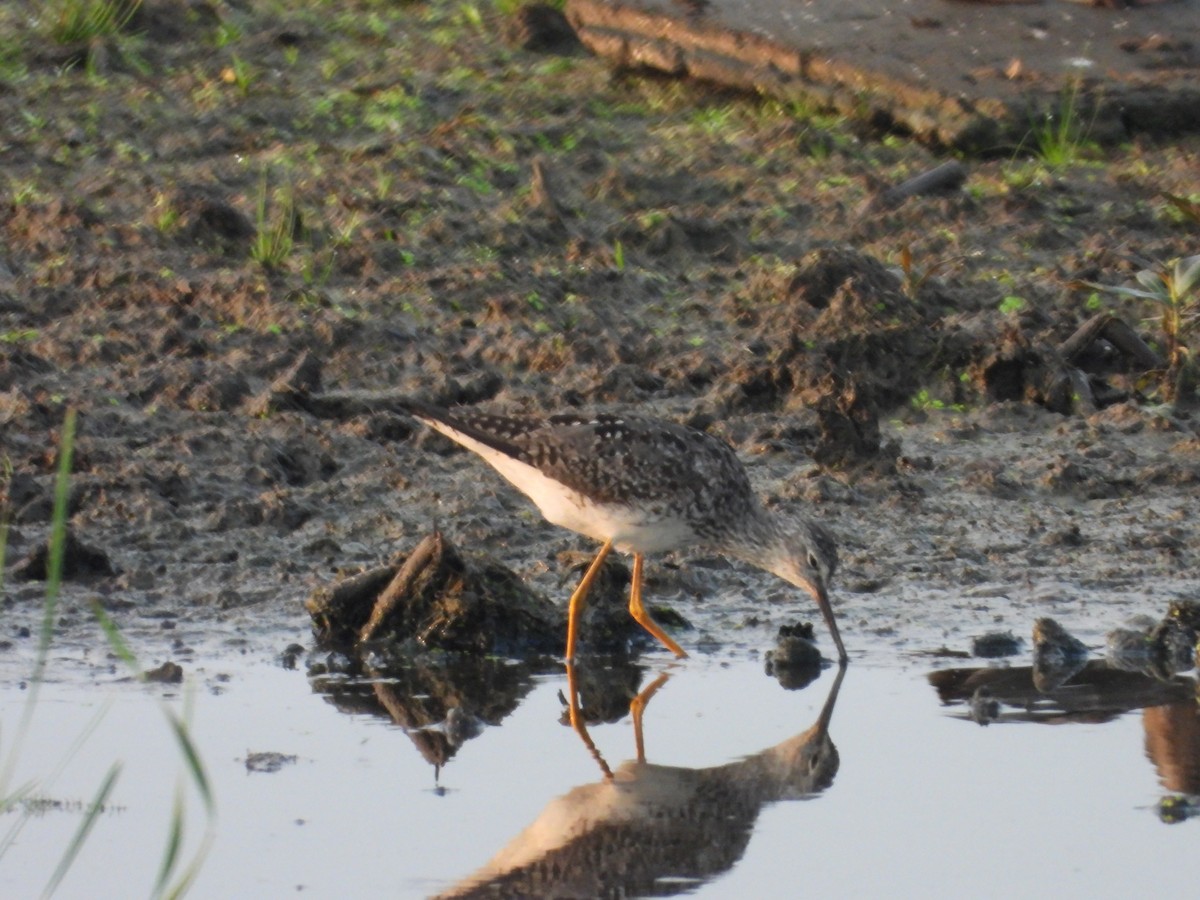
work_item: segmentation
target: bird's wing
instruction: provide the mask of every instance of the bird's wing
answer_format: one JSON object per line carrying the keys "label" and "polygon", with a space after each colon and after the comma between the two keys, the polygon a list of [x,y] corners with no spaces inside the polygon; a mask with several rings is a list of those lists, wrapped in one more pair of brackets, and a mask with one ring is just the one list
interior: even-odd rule
{"label": "bird's wing", "polygon": [[677,500],[682,497],[702,494],[707,487],[715,484],[743,486],[747,497],[750,491],[748,479],[733,450],[720,439],[679,425],[620,416],[602,415],[589,419],[567,416],[514,438],[512,442],[520,451],[520,459],[552,478],[598,502]]}
{"label": "bird's wing", "polygon": [[507,455],[519,458],[522,452],[513,440],[545,426],[545,420],[537,417],[505,416],[493,414],[462,406],[451,410],[407,399],[401,407],[405,410],[453,439],[458,439],[450,432],[457,432],[470,439]]}

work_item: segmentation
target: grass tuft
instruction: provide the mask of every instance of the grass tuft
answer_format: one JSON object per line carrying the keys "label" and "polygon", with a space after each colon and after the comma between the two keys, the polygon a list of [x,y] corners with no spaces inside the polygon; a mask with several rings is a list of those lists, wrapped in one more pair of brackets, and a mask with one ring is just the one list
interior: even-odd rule
{"label": "grass tuft", "polygon": [[1064,168],[1081,160],[1095,145],[1090,136],[1094,119],[1085,121],[1083,115],[1080,83],[1076,81],[1062,91],[1057,110],[1048,112],[1043,121],[1032,128],[1031,135],[1034,154],[1050,169]]}
{"label": "grass tuft", "polygon": [[265,173],[261,179],[256,206],[255,235],[250,252],[251,258],[265,269],[272,271],[280,269],[294,251],[297,220],[293,194],[290,188],[278,191],[274,199],[279,209],[273,210],[269,209],[267,179]]}
{"label": "grass tuft", "polygon": [[142,0],[57,0],[52,4],[51,37],[60,44],[88,43],[96,39],[115,35],[125,28],[142,5]]}

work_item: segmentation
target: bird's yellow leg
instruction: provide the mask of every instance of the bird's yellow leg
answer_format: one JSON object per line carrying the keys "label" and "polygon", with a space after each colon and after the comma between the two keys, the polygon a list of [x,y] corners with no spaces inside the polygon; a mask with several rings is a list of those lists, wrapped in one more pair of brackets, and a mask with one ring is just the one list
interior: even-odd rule
{"label": "bird's yellow leg", "polygon": [[655,623],[643,606],[641,594],[643,563],[643,555],[635,553],[633,557],[632,583],[629,610],[633,618],[679,658],[685,658],[689,655]]}
{"label": "bird's yellow leg", "polygon": [[610,539],[604,543],[598,554],[585,573],[580,583],[570,598],[568,612],[568,627],[566,653],[566,662],[571,663],[574,659],[579,619],[586,604],[586,598],[605,559],[613,547]]}
{"label": "bird's yellow leg", "polygon": [[666,682],[670,677],[669,673],[663,672],[651,684],[637,695],[630,703],[630,710],[634,728],[637,759],[638,763],[645,763],[645,752],[643,730],[643,714],[646,706],[652,697]]}

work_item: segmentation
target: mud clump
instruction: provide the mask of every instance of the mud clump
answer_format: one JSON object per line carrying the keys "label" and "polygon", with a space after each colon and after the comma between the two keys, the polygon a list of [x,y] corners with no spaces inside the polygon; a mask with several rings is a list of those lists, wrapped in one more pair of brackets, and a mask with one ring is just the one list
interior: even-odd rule
{"label": "mud clump", "polygon": [[[486,554],[461,552],[438,531],[424,538],[413,551],[385,566],[375,568],[314,591],[305,603],[318,645],[355,654],[381,651],[396,658],[438,651],[528,659],[561,653],[566,633],[566,611],[530,588],[512,571]],[[581,622],[582,642],[590,652],[625,654],[654,642],[627,612],[625,604],[630,582],[629,568],[608,560],[592,586]],[[690,627],[681,617],[656,609],[654,615],[669,626]],[[566,562],[583,560],[581,555],[570,554]]]}
{"label": "mud clump", "polygon": [[178,664],[169,660],[155,668],[145,671],[142,675],[142,680],[149,683],[172,684],[182,684],[185,670]]}
{"label": "mud clump", "polygon": [[1033,652],[1033,685],[1043,693],[1051,692],[1064,684],[1086,664],[1089,652],[1087,647],[1053,619],[1044,616],[1035,621],[1032,632]]}
{"label": "mud clump", "polygon": [[733,405],[775,408],[793,403],[806,405],[817,412],[821,431],[813,456],[819,463],[834,468],[866,464],[892,467],[900,447],[881,438],[879,417],[905,402],[921,387],[920,373],[928,370],[941,350],[931,327],[936,317],[937,303],[916,304],[904,293],[899,278],[876,259],[847,248],[826,248],[809,253],[786,289],[786,302],[740,311],[740,318],[760,333],[758,358],[734,371],[732,380],[741,390]]}
{"label": "mud clump", "polygon": [[[83,581],[115,575],[119,571],[105,551],[83,542],[73,532],[68,531],[63,542],[61,575],[64,579]],[[48,580],[52,554],[50,541],[38,545],[12,567],[11,573],[14,578],[21,580],[41,581]]]}
{"label": "mud clump", "polygon": [[972,639],[971,653],[974,657],[993,659],[1014,656],[1020,651],[1022,641],[1010,631],[1004,632],[992,632]]}
{"label": "mud clump", "polygon": [[370,643],[399,644],[417,650],[435,649],[473,653],[521,656],[558,651],[566,626],[561,613],[547,600],[526,588],[515,574],[483,554],[466,558],[439,532],[432,533],[399,562],[349,579],[331,588],[319,588],[306,602],[318,642],[328,646],[357,648]]}
{"label": "mud clump", "polygon": [[1122,627],[1109,632],[1106,641],[1107,660],[1111,666],[1125,670],[1143,672],[1165,680],[1178,673],[1190,671],[1197,663],[1197,642],[1200,625],[1200,603],[1192,601],[1174,601],[1166,614],[1159,622],[1147,621],[1140,627]]}
{"label": "mud clump", "polygon": [[767,652],[765,658],[765,670],[767,675],[775,677],[782,687],[788,690],[795,690],[805,687],[819,676],[823,665],[822,657],[815,641],[814,627],[810,622],[780,626],[774,648]]}
{"label": "mud clump", "polygon": [[[966,705],[967,717],[984,726],[1001,718],[1022,718],[1034,721],[1102,721],[1133,709],[1145,709],[1148,719],[1176,703],[1193,718],[1195,681],[1178,675],[1191,671],[1198,661],[1193,656],[1200,619],[1200,604],[1190,601],[1175,601],[1160,622],[1143,615],[1130,626],[1115,629],[1108,633],[1106,659],[1089,659],[1089,648],[1057,622],[1045,616],[1036,620],[1032,629],[1033,649],[1031,666],[944,669],[930,673],[928,679],[944,703],[958,702]],[[1013,641],[1011,634],[990,636]]]}

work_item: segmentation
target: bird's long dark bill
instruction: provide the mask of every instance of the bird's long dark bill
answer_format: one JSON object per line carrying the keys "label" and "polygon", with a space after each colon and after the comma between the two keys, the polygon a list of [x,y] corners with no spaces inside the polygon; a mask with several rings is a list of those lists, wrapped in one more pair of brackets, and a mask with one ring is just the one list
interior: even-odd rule
{"label": "bird's long dark bill", "polygon": [[839,663],[845,663],[848,659],[838,628],[827,592],[823,587],[813,587],[811,591],[817,603],[837,648]]}

